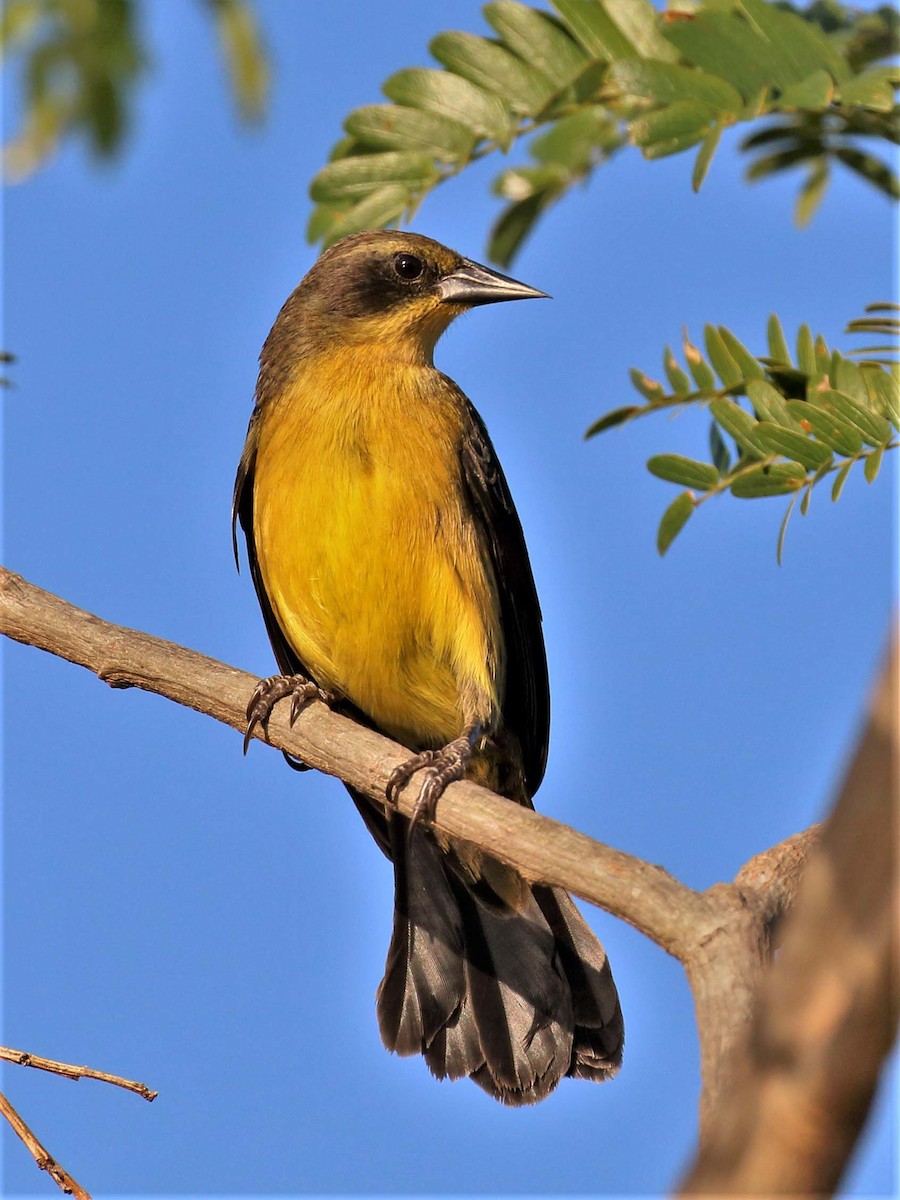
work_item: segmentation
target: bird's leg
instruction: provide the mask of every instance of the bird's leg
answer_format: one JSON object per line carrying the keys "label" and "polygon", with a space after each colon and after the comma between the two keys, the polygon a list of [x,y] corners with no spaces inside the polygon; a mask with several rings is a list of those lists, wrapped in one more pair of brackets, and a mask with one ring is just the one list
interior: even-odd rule
{"label": "bird's leg", "polygon": [[317,699],[328,705],[335,703],[335,696],[319,686],[302,674],[289,675],[277,675],[261,679],[252,693],[246,712],[248,722],[243,745],[245,755],[255,728],[260,725],[265,730],[274,707],[283,698],[291,695],[290,725],[294,724],[301,710],[310,700]]}
{"label": "bird's leg", "polygon": [[452,782],[462,779],[473,752],[474,746],[483,731],[479,725],[471,725],[461,735],[438,750],[425,750],[413,756],[393,771],[387,785],[386,794],[389,803],[396,806],[398,792],[419,769],[427,768],[427,774],[421,787],[410,819],[409,834],[424,816],[429,822],[433,819],[438,801],[448,785]]}

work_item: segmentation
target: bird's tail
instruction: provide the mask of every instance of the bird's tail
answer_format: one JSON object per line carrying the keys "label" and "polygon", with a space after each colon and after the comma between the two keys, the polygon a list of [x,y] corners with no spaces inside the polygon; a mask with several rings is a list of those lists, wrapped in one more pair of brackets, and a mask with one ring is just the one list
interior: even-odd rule
{"label": "bird's tail", "polygon": [[377,1002],[380,1031],[387,1048],[402,1055],[422,1054],[435,1077],[456,1079],[467,1076],[508,1106],[536,1103],[549,1094],[564,1075],[603,1081],[615,1074],[621,1062],[624,1033],[619,1000],[605,952],[567,894],[559,888],[537,887],[525,892],[524,901],[516,910],[472,883],[427,832],[418,830],[408,839],[408,822],[396,813],[389,817],[390,852],[394,864],[396,893],[393,934]]}

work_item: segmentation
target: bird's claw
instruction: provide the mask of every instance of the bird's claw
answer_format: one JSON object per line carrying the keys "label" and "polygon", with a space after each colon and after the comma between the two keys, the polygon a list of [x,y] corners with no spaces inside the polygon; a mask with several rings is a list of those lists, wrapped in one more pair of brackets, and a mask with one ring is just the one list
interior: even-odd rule
{"label": "bird's claw", "polygon": [[293,726],[300,712],[310,700],[318,699],[329,705],[333,704],[335,698],[333,694],[321,688],[303,674],[277,675],[261,679],[252,693],[246,710],[247,724],[242,749],[245,755],[257,726],[265,730],[274,707],[283,697],[292,696],[289,723]]}
{"label": "bird's claw", "polygon": [[387,784],[386,793],[388,802],[396,808],[399,792],[417,771],[427,768],[427,773],[419,791],[410,819],[409,835],[423,818],[428,822],[433,821],[438,801],[450,783],[462,779],[472,754],[472,739],[468,733],[449,743],[439,750],[425,750],[413,756],[393,771]]}

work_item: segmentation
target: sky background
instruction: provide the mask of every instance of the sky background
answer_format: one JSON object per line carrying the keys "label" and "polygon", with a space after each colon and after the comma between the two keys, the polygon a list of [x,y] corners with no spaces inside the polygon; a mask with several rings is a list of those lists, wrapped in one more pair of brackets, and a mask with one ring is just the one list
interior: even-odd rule
{"label": "sky background", "polygon": [[[680,966],[626,925],[594,909],[587,914],[609,952],[627,1020],[626,1064],[613,1085],[567,1081],[538,1108],[507,1111],[469,1083],[437,1084],[419,1059],[391,1058],[380,1045],[373,1004],[391,931],[391,873],[337,781],[288,771],[279,754],[255,743],[244,760],[236,733],[152,695],[108,689],[89,673],[29,648],[5,645],[4,1043],[141,1079],[161,1092],[154,1105],[101,1085],[6,1069],[7,1094],[61,1162],[94,1194],[533,1193],[660,1194],[675,1180],[694,1148],[699,1075],[691,997]],[[607,843],[660,864],[695,888],[730,879],[745,860],[823,816],[840,780],[886,634],[893,598],[893,488],[886,471],[872,488],[854,471],[839,505],[817,492],[807,519],[795,515],[780,569],[774,551],[784,501],[716,500],[695,517],[663,561],[655,553],[655,525],[676,490],[645,471],[650,453],[706,454],[707,421],[698,415],[644,421],[584,444],[583,431],[599,413],[632,399],[627,368],[658,372],[663,344],[722,322],[761,354],[768,312],[778,311],[791,338],[802,319],[839,345],[844,324],[893,292],[892,212],[883,196],[841,175],[808,232],[791,225],[796,176],[747,187],[733,134],[726,139],[699,197],[690,192],[692,154],[649,164],[627,151],[545,218],[512,269],[554,301],[477,311],[456,324],[438,348],[436,363],[465,389],[485,417],[520,510],[544,611],[553,700],[552,748],[538,807]],[[487,32],[477,3],[261,3],[275,74],[269,119],[251,133],[235,123],[211,29],[197,4],[155,0],[145,10],[155,72],[140,94],[132,137],[120,162],[98,169],[72,144],[38,177],[5,193],[2,345],[17,354],[5,406],[5,563],[35,583],[109,620],[165,637],[264,676],[274,665],[248,576],[235,574],[228,531],[231,488],[250,410],[259,348],[281,304],[316,256],[305,242],[309,186],[351,108],[378,100],[380,83],[397,68],[427,64],[426,41],[442,27]],[[422,207],[413,227],[479,259],[496,206],[486,187],[502,163],[495,157],[437,191]],[[845,1185],[853,1196],[894,1192],[895,1082],[888,1082]],[[3,1189],[8,1195],[55,1194],[22,1147],[4,1131]],[[7,82],[6,129],[16,122]]]}

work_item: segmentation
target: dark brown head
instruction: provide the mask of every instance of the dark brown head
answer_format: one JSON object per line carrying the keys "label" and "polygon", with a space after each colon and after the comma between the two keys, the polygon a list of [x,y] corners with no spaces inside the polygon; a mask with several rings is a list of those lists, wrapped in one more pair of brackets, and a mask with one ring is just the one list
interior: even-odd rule
{"label": "dark brown head", "polygon": [[543,297],[547,294],[463,257],[456,252],[422,235],[389,230],[364,232],[345,237],[323,253],[284,306],[269,337],[282,344],[297,337],[338,338],[351,343],[376,342],[386,345],[394,344],[429,360],[436,340],[457,315],[474,306],[509,300]]}

